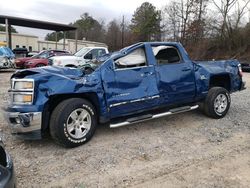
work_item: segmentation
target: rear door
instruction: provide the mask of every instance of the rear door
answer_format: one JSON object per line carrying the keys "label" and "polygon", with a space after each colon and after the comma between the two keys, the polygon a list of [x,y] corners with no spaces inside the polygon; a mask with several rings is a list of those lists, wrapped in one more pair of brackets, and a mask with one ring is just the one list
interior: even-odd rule
{"label": "rear door", "polygon": [[120,58],[114,60],[113,63],[114,67],[113,68],[112,73],[107,74],[103,74],[103,79],[104,87],[106,95],[106,100],[110,109],[111,118],[129,114],[137,112],[141,112],[151,108],[155,104],[155,99],[159,97],[159,95],[154,68],[152,65],[149,65],[145,54],[145,50],[144,45],[143,47],[139,47],[133,50],[128,54]]}
{"label": "rear door", "polygon": [[188,102],[193,101],[195,94],[195,81],[193,69],[193,64],[190,62],[186,62],[183,60],[177,47],[173,46],[152,46],[152,47],[156,62],[156,67],[158,87],[159,91],[162,101],[166,104],[174,104]]}

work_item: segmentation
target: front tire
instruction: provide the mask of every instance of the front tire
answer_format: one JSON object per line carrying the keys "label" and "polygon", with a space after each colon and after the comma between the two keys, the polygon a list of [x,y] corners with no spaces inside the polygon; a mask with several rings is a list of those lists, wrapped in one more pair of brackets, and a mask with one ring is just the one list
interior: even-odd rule
{"label": "front tire", "polygon": [[207,96],[204,102],[204,111],[207,116],[217,119],[222,118],[226,115],[230,107],[231,100],[230,98],[230,94],[225,88],[219,87],[212,87],[209,91]]}
{"label": "front tire", "polygon": [[76,147],[81,145],[89,141],[92,137],[96,129],[97,123],[97,117],[95,109],[93,105],[88,101],[84,99],[78,98],[71,98],[73,99],[68,99],[62,102],[56,107],[52,113],[50,121],[50,133],[52,137],[57,143],[66,147]]}

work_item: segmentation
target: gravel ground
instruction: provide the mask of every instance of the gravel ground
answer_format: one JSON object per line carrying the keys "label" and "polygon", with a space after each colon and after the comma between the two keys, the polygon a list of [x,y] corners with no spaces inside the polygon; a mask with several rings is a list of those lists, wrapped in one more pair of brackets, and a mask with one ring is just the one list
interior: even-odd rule
{"label": "gravel ground", "polygon": [[[250,89],[250,74],[245,72],[244,76],[247,83],[248,89],[236,93],[232,95],[232,102],[230,110],[226,117],[219,120],[211,119],[205,116],[198,110],[149,121],[129,126],[111,129],[107,126],[101,126],[97,129],[96,133],[91,141],[84,145],[73,149],[65,149],[55,144],[51,138],[46,138],[39,141],[25,141],[19,140],[11,135],[3,116],[3,112],[1,112],[0,119],[0,130],[4,137],[6,148],[11,155],[14,161],[18,185],[20,187],[142,187],[250,187]],[[9,85],[9,79],[12,72],[0,71],[0,78],[1,94],[0,105],[3,107]]]}

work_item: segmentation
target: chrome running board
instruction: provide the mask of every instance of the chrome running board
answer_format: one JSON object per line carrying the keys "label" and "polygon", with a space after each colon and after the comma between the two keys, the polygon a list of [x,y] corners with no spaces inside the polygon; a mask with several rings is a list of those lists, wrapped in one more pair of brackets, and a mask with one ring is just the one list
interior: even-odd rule
{"label": "chrome running board", "polygon": [[160,118],[166,116],[183,112],[185,112],[197,109],[199,106],[200,105],[196,105],[194,106],[187,106],[171,109],[169,111],[152,115],[153,114],[148,114],[140,116],[134,118],[130,118],[122,122],[114,123],[112,123],[110,124],[110,128],[115,128],[123,126],[132,124],[149,120],[154,119]]}

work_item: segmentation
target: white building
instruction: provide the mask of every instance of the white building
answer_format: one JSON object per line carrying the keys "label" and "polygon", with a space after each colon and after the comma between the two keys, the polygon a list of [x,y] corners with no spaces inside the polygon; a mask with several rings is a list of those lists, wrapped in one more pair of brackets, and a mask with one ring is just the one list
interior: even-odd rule
{"label": "white building", "polygon": [[[57,49],[64,50],[63,40],[62,38],[59,42],[49,41],[41,41],[37,36],[27,35],[16,33],[12,33],[12,48],[27,48],[28,51],[39,51],[49,49]],[[107,47],[107,45],[103,43],[96,42],[83,40],[77,40],[77,48],[78,50],[84,47],[95,47],[95,46],[99,47],[99,46],[103,47]],[[73,53],[74,53],[76,48],[75,49],[76,41],[73,39],[65,39],[65,50],[67,50]],[[6,33],[4,32],[0,32],[0,42],[6,42]]]}

